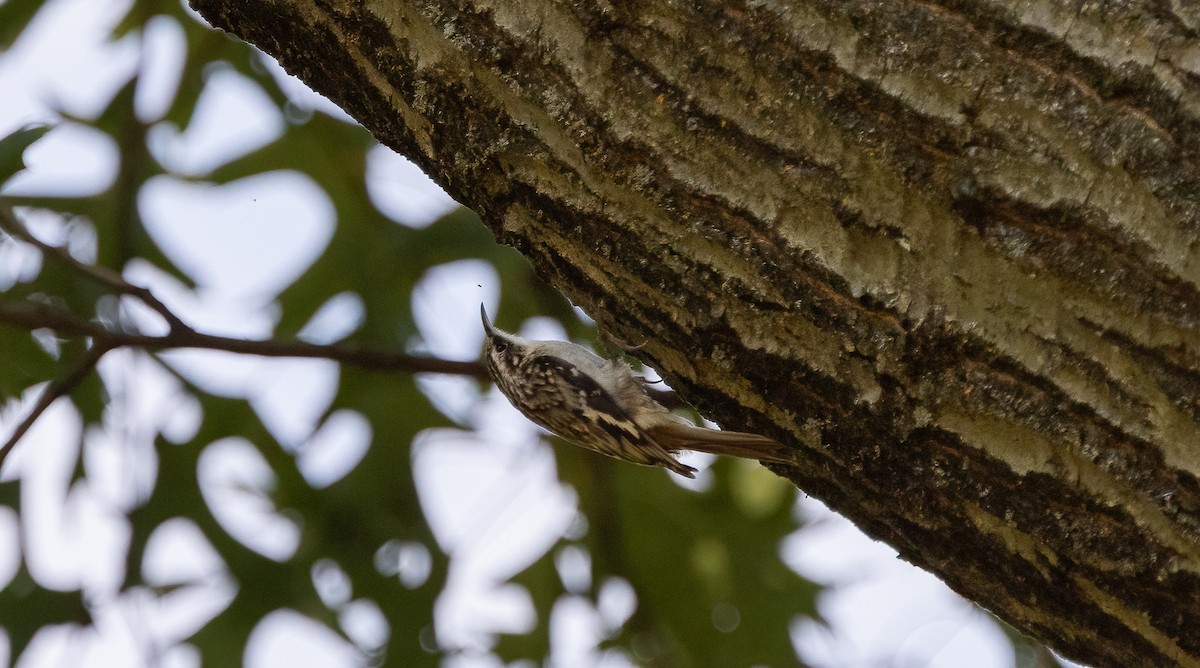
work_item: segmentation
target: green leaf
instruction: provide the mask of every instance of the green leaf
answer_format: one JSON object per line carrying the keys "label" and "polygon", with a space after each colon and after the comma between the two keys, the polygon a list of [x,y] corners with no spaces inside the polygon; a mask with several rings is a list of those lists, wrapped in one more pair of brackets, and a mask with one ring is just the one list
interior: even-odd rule
{"label": "green leaf", "polygon": [[91,619],[80,590],[59,591],[46,588],[37,583],[22,565],[12,581],[0,591],[0,621],[9,637],[11,654],[14,666],[37,631],[46,626],[61,624],[91,624]]}
{"label": "green leaf", "polygon": [[146,230],[139,211],[138,197],[142,187],[150,178],[164,173],[164,169],[154,158],[146,144],[147,127],[135,116],[134,101],[139,80],[136,75],[123,85],[96,119],[80,118],[61,111],[68,120],[102,131],[113,139],[119,151],[119,167],[111,186],[102,193],[80,197],[34,195],[8,198],[11,204],[38,207],[81,217],[90,222],[96,234],[97,264],[120,272],[129,260],[136,257],[143,259],[175,277],[189,287],[195,284],[157,246]]}
{"label": "green leaf", "polygon": [[20,502],[20,479],[13,479],[0,482],[0,504],[19,512],[21,507]]}
{"label": "green leaf", "polygon": [[182,14],[177,17],[183,27],[187,50],[175,97],[162,119],[182,129],[189,126],[196,108],[196,104],[214,70],[223,67],[228,67],[252,80],[282,112],[289,100],[263,62],[265,56],[254,47],[221,31],[215,31]]}
{"label": "green leaf", "polygon": [[26,27],[45,3],[41,0],[6,0],[0,7],[0,52],[9,49],[24,31]]}
{"label": "green leaf", "polygon": [[58,372],[59,366],[35,340],[30,332],[0,326],[0,348],[3,352],[0,356],[0,399],[6,400],[20,397],[26,389],[35,384],[52,380]]}
{"label": "green leaf", "polygon": [[[11,177],[25,168],[25,164],[23,158],[24,152],[28,147],[46,134],[52,127],[47,125],[33,125],[18,130],[0,139],[0,186],[7,182]],[[0,5],[1,11],[9,5]],[[3,25],[2,16],[0,16],[0,25]]]}
{"label": "green leaf", "polygon": [[[192,386],[206,417],[193,441],[184,445],[159,444],[159,480],[149,500],[131,514],[132,533],[127,568],[127,587],[139,584],[145,549],[153,530],[172,517],[185,516],[195,522],[225,562],[239,589],[234,602],[189,640],[201,650],[204,665],[237,665],[254,625],[273,610],[293,608],[342,634],[335,610],[327,609],[317,596],[309,574],[316,561],[332,558],[349,577],[356,597],[374,598],[391,626],[391,640],[383,651],[386,665],[436,665],[439,655],[422,649],[422,641],[431,635],[433,605],[445,582],[447,559],[438,549],[418,502],[407,445],[424,426],[444,422],[416,389],[411,378],[349,371],[343,374],[335,407],[357,410],[371,421],[375,437],[362,462],[342,479],[322,489],[313,489],[300,474],[293,454],[279,446],[246,401],[212,396]],[[269,498],[278,510],[303,519],[300,545],[295,555],[281,564],[261,556],[226,534],[200,493],[196,471],[201,452],[208,444],[229,436],[241,437],[256,446],[276,476]],[[416,541],[426,546],[433,560],[431,576],[424,584],[412,590],[376,569],[373,556],[381,546],[392,540]]]}
{"label": "green leaf", "polygon": [[[591,528],[584,540],[592,556],[598,582],[610,574],[628,579],[639,598],[634,616],[610,643],[624,647],[644,665],[779,665],[797,662],[788,627],[799,616],[817,617],[815,601],[820,588],[791,570],[780,558],[779,543],[799,526],[792,511],[796,490],[755,464],[724,458],[712,465],[712,488],[704,492],[689,491],[669,481],[667,472],[621,463],[567,444],[557,449],[562,477],[576,487]],[[779,486],[779,491],[761,495],[760,486]]]}
{"label": "green leaf", "polygon": [[322,606],[309,578],[310,562],[294,559],[281,564],[254,551],[228,534],[212,512],[201,491],[197,471],[200,455],[210,443],[228,437],[241,437],[256,445],[282,481],[300,478],[293,461],[272,438],[254,412],[245,401],[206,395],[193,388],[196,393],[206,417],[194,439],[185,445],[171,445],[160,441],[158,481],[146,502],[130,514],[132,533],[126,563],[126,588],[140,584],[146,547],[155,529],[172,517],[187,517],[197,525],[224,562],[237,583],[238,591],[233,602],[189,639],[201,652],[204,665],[222,666],[240,664],[246,641],[257,622],[276,609],[291,607],[302,611],[331,626],[336,625],[336,618]]}
{"label": "green leaf", "polygon": [[151,3],[143,2],[132,2],[125,14],[111,28],[108,38],[109,42],[115,42],[132,33],[143,29],[144,25],[150,14],[149,9]]}
{"label": "green leaf", "polygon": [[[434,602],[443,589],[448,571],[448,557],[439,549],[420,505],[411,464],[410,444],[423,429],[447,423],[415,387],[411,377],[344,369],[333,409],[355,410],[369,420],[374,437],[362,461],[344,477],[308,499],[306,503],[290,504],[306,518],[306,533],[314,542],[307,545],[314,557],[320,552],[340,564],[352,581],[355,591],[376,600],[391,628],[391,637],[382,657],[382,665],[436,665],[440,656],[426,648],[432,638]],[[408,590],[397,578],[382,575],[374,565],[374,555],[381,546],[393,540],[421,543],[431,556],[431,574],[421,586]],[[371,510],[364,513],[364,499]]]}
{"label": "green leaf", "polygon": [[550,550],[530,566],[509,580],[510,583],[523,587],[529,595],[536,615],[535,627],[529,632],[518,634],[500,634],[493,651],[506,661],[514,661],[522,659],[539,659],[550,656],[550,615],[554,605],[565,592],[554,563],[554,550]]}

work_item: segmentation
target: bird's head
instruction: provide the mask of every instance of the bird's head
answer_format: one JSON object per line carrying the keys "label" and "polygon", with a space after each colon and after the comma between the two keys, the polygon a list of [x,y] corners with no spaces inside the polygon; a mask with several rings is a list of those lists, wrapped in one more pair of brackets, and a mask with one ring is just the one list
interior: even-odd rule
{"label": "bird's head", "polygon": [[484,358],[489,372],[493,379],[500,383],[503,379],[512,377],[512,372],[522,363],[529,353],[533,342],[516,335],[505,332],[493,326],[483,305],[481,303],[481,315],[486,335],[485,339]]}

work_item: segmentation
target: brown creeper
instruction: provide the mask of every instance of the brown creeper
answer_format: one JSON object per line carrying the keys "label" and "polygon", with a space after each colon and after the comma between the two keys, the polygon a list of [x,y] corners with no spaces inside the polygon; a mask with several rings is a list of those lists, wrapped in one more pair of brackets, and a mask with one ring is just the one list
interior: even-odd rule
{"label": "brown creeper", "polygon": [[489,373],[502,393],[529,419],[559,436],[581,446],[624,461],[651,466],[663,466],[680,475],[693,479],[695,469],[677,461],[672,454],[685,449],[778,463],[793,463],[785,446],[771,438],[747,433],[719,431],[692,426],[653,399],[626,363],[601,358],[582,347],[570,342],[529,340],[494,328],[481,304],[481,314],[486,333],[485,358]]}

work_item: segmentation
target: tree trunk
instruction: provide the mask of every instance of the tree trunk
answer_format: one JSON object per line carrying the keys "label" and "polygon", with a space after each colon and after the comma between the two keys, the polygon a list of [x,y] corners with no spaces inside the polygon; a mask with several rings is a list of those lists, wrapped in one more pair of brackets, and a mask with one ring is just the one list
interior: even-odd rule
{"label": "tree trunk", "polygon": [[616,338],[630,343],[687,398],[726,427],[772,435],[796,448],[797,465],[772,468],[997,615],[1076,660],[1114,666],[1200,665],[1200,39],[1200,8],[1178,1],[961,0],[762,3],[616,3],[586,8],[540,0],[503,0],[466,6],[396,0],[190,0],[210,22],[258,45],[304,81],[345,108],[386,144],[413,159]]}

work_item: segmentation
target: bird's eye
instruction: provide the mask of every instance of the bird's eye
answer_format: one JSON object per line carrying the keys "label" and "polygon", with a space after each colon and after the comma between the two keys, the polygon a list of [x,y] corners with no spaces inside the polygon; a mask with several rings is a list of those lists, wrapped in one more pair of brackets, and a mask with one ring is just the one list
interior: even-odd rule
{"label": "bird's eye", "polygon": [[508,344],[504,342],[496,342],[493,347],[497,353],[503,353],[507,350]]}

